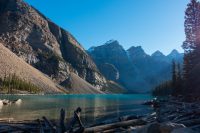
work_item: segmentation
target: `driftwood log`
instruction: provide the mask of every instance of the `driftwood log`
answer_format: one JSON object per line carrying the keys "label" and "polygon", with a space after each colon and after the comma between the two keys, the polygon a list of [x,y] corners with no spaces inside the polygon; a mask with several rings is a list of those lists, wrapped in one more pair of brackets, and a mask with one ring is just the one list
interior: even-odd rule
{"label": "driftwood log", "polygon": [[[80,115],[80,114],[82,110],[79,106],[74,112],[74,116],[72,117],[70,121],[67,125],[66,130],[67,131],[71,133],[71,132],[80,133],[84,132],[84,126],[81,120]],[[74,127],[77,122],[78,122],[79,128],[74,131]]]}
{"label": "driftwood log", "polygon": [[45,127],[49,132],[49,133],[53,133],[57,130],[56,129],[52,123],[45,117],[44,116],[42,117],[44,121]]}
{"label": "driftwood log", "polygon": [[[71,120],[66,126],[65,121],[65,110],[63,109],[61,109],[60,114],[60,118],[57,124],[49,120],[44,116],[43,115],[42,119],[38,119],[35,121],[30,121],[24,122],[26,121],[8,123],[6,124],[0,124],[0,133],[3,132],[16,132],[14,131],[30,133],[34,132],[45,133],[66,133],[64,132],[73,133],[81,133],[86,132],[84,133],[97,132],[110,132],[121,131],[125,131],[127,127],[132,126],[134,126],[143,125],[147,123],[143,120],[139,119],[133,119],[137,117],[135,116],[128,116],[120,117],[118,122],[108,124],[85,128],[84,127],[83,123],[81,122],[80,115],[81,109],[79,108],[76,109],[74,113],[74,117]],[[78,128],[76,127],[78,126],[74,127],[77,122],[79,126]],[[133,120],[128,120],[131,119]]]}
{"label": "driftwood log", "polygon": [[134,120],[123,121],[121,122],[113,123],[105,125],[102,125],[94,127],[86,128],[84,132],[87,133],[101,132],[107,130],[115,129],[117,128],[124,127],[135,126],[142,125],[146,124],[146,122],[142,120],[138,119],[134,119]]}

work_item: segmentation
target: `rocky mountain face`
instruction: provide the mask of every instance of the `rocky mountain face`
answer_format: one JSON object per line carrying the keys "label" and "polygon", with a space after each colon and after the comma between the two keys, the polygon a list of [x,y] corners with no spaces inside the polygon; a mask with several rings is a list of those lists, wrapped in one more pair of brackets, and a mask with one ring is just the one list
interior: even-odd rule
{"label": "rocky mountain face", "polygon": [[57,83],[62,84],[66,83],[66,80],[69,80],[71,73],[74,73],[84,80],[93,85],[96,89],[100,89],[108,87],[107,81],[104,77],[99,71],[93,61],[78,41],[68,32],[62,28],[58,26],[34,8],[29,5],[22,0],[0,0],[0,42],[18,56],[28,63],[47,75],[53,79]]}
{"label": "rocky mountain face", "polygon": [[[151,55],[146,54],[144,50],[143,50],[141,46],[135,47],[133,46],[127,50],[126,50],[120,45],[118,41],[108,41],[108,42],[101,46],[93,47],[88,50],[88,52],[96,63],[100,70],[104,75],[106,78],[114,80],[132,92],[145,92],[149,91],[158,84],[171,78],[171,73],[166,73],[171,71],[171,63],[173,59],[180,63],[184,62],[183,61],[183,54],[178,53],[178,51],[174,50],[168,55],[166,56],[162,53],[159,51],[157,51]],[[108,64],[113,67],[107,67]],[[113,71],[114,66],[115,67],[115,71]],[[115,79],[116,75],[118,75],[117,78],[116,77]],[[113,73],[109,73],[107,72],[112,72]]]}
{"label": "rocky mountain face", "polygon": [[[99,69],[104,76],[106,76],[107,79],[116,81],[127,88],[132,88],[133,83],[132,82],[133,75],[135,79],[136,77],[137,79],[136,75],[138,75],[134,66],[132,63],[131,64],[129,58],[127,55],[127,51],[123,50],[125,49],[116,41],[112,40],[101,46],[95,47],[94,47],[88,50],[88,51],[90,55],[93,59],[99,68]],[[111,74],[111,73],[113,73],[112,77]]]}

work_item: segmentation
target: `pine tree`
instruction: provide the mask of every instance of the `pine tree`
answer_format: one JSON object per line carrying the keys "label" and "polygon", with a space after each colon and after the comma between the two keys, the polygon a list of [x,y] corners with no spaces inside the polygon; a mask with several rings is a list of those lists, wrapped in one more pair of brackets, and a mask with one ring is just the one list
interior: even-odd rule
{"label": "pine tree", "polygon": [[182,79],[182,77],[181,72],[182,74],[180,63],[178,63],[177,66],[177,81],[183,80]]}
{"label": "pine tree", "polygon": [[186,40],[184,41],[183,46],[184,49],[186,54],[192,52],[196,47],[196,43],[199,42],[200,42],[200,30],[199,32],[200,26],[200,9],[199,2],[196,1],[198,0],[191,0],[191,2],[189,3],[185,13],[185,24],[184,22],[185,30]]}
{"label": "pine tree", "polygon": [[200,58],[200,3],[196,0],[191,0],[191,2],[189,3],[185,13],[185,24],[184,22],[185,30],[186,39],[184,42],[182,46],[184,50],[185,54],[184,55],[184,64],[183,73],[185,84],[185,93],[192,92],[190,89],[192,89],[192,86],[195,78],[193,76],[192,71],[199,62],[200,61],[199,56]]}
{"label": "pine tree", "polygon": [[182,85],[183,87],[182,83],[183,79],[182,81],[182,73],[181,75],[182,72],[181,67],[179,62],[177,65],[177,76],[176,89],[177,95],[182,94],[182,90],[183,88]]}
{"label": "pine tree", "polygon": [[176,64],[174,60],[172,62],[172,87],[175,88],[176,86],[176,81],[177,77],[176,72]]}

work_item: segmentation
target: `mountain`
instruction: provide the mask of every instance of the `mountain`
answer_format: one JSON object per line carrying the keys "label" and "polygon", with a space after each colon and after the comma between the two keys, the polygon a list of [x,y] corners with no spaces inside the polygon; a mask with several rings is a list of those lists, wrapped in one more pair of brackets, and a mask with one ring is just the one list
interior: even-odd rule
{"label": "mountain", "polygon": [[[73,85],[68,85],[75,82],[68,82],[71,78],[80,79],[80,85],[83,85],[83,80],[85,81],[84,83],[90,86],[93,86],[97,91],[102,90],[109,87],[110,84],[100,72],[93,61],[78,41],[67,31],[60,27],[54,23],[33,7],[29,5],[22,0],[0,0],[0,41],[3,45],[9,49],[19,57],[34,67],[50,77],[55,83],[60,84],[64,86],[75,86]],[[78,76],[70,76],[75,74]],[[77,87],[81,89],[81,86]]]}
{"label": "mountain", "polygon": [[[182,63],[183,58],[183,54],[178,53],[178,51],[173,50],[169,55],[165,56],[162,52],[158,51],[157,51],[151,55],[146,54],[144,50],[143,50],[141,46],[133,46],[126,50],[120,45],[118,41],[113,40],[105,43],[104,45],[90,48],[88,51],[89,54],[93,59],[95,61],[101,72],[106,78],[111,79],[115,81],[125,87],[128,91],[133,92],[147,92],[151,90],[153,88],[160,83],[170,79],[171,77],[171,73],[166,73],[171,71],[171,63],[173,59],[180,63]],[[107,72],[112,71],[112,74]],[[116,78],[116,75],[118,75],[118,78]],[[109,65],[110,67],[107,66]]]}
{"label": "mountain", "polygon": [[[104,76],[106,76],[107,79],[112,79],[111,76],[108,76],[108,71],[110,72],[114,70],[115,71],[114,75],[118,75],[116,79],[114,80],[117,82],[126,88],[127,88],[130,90],[135,90],[136,85],[138,88],[139,89],[141,85],[143,85],[144,82],[137,79],[141,79],[139,74],[138,74],[137,70],[133,64],[134,63],[131,63],[128,54],[127,56],[127,51],[120,45],[118,41],[111,40],[111,41],[106,42],[104,45],[96,47],[93,47],[93,49],[88,51],[89,54],[93,59],[99,68],[99,69]],[[133,78],[136,82],[137,80],[137,83],[133,82]],[[108,65],[114,67],[108,67]]]}
{"label": "mountain", "polygon": [[68,82],[66,84],[70,86],[66,86],[63,87],[59,85],[54,82],[46,75],[36,69],[27,63],[22,59],[17,56],[8,49],[1,44],[0,45],[0,71],[0,76],[2,79],[5,75],[6,74],[14,74],[21,78],[22,79],[26,79],[26,81],[30,82],[40,88],[42,93],[55,93],[53,94],[60,93],[65,93],[82,94],[86,93],[87,94],[100,94],[104,93],[98,90],[90,84],[84,80],[80,78],[80,77],[73,73],[70,74],[70,78],[68,78]]}

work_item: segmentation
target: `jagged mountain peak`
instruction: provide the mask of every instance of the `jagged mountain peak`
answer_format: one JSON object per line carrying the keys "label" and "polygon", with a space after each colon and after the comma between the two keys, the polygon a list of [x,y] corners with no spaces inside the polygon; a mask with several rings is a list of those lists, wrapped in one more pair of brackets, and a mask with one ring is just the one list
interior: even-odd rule
{"label": "jagged mountain peak", "polygon": [[133,52],[137,52],[138,54],[138,52],[146,54],[143,48],[141,47],[143,46],[131,46],[127,51],[135,53]]}
{"label": "jagged mountain peak", "polygon": [[120,43],[116,40],[112,39],[108,41],[104,44],[118,44]]}
{"label": "jagged mountain peak", "polygon": [[105,46],[115,48],[123,48],[117,40],[111,40],[107,41],[104,45]]}
{"label": "jagged mountain peak", "polygon": [[152,54],[152,57],[165,57],[165,55],[160,51],[158,50]]}
{"label": "jagged mountain peak", "polygon": [[178,50],[174,49],[170,52],[173,53],[179,53]]}
{"label": "jagged mountain peak", "polygon": [[130,47],[127,51],[128,55],[133,58],[143,58],[147,56],[148,56],[145,52],[141,46],[134,46]]}
{"label": "jagged mountain peak", "polygon": [[173,59],[178,60],[183,59],[184,54],[183,53],[179,53],[175,48],[174,50],[172,50],[170,54],[166,56],[171,60]]}
{"label": "jagged mountain peak", "polygon": [[172,57],[176,56],[180,54],[176,49],[173,49],[168,56],[172,56]]}
{"label": "jagged mountain peak", "polygon": [[144,52],[143,48],[141,47],[143,46],[132,46],[126,51],[143,51]]}
{"label": "jagged mountain peak", "polygon": [[117,53],[118,52],[122,53],[120,52],[126,53],[125,49],[120,44],[117,40],[110,40],[108,41],[102,45],[89,48],[87,51],[90,53],[95,52],[101,50],[103,50],[105,53],[107,50],[108,53],[111,52],[111,51]]}

